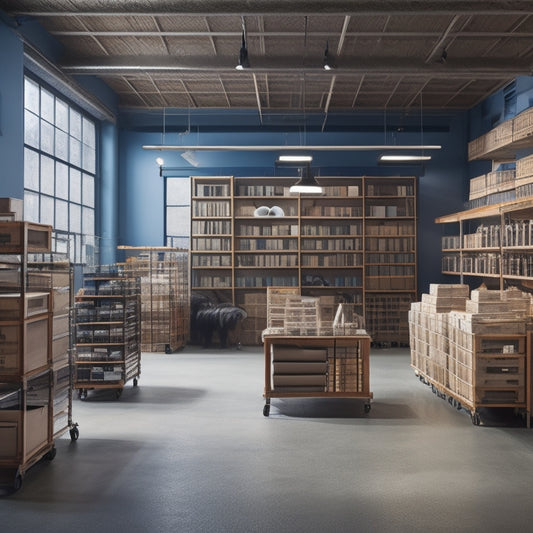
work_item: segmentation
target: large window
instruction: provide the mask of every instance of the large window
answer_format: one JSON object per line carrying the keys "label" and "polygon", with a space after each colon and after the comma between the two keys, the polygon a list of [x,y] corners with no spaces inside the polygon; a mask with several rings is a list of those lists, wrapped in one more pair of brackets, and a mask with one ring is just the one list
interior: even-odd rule
{"label": "large window", "polygon": [[58,233],[68,236],[70,257],[73,263],[84,264],[92,262],[95,248],[95,192],[96,170],[96,122],[33,79],[26,77],[24,96],[24,215],[26,220],[51,225]]}
{"label": "large window", "polygon": [[166,196],[166,245],[173,247],[185,249],[189,249],[190,223],[191,218],[190,207],[190,182],[189,178],[179,177],[181,178],[165,178]]}

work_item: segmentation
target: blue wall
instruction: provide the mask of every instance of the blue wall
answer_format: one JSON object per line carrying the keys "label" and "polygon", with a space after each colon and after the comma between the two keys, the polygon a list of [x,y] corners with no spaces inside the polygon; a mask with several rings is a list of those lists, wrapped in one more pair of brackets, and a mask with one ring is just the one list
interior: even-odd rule
{"label": "blue wall", "polygon": [[12,30],[0,23],[0,152],[0,159],[2,166],[0,173],[0,197],[6,197],[23,198],[23,163],[24,159],[23,144],[24,140],[23,133],[23,47],[21,42]]}
{"label": "blue wall", "polygon": [[[220,124],[217,128],[206,126],[207,132],[182,130],[153,132],[155,128],[146,126],[149,132],[120,129],[120,207],[119,244],[135,246],[154,246],[164,244],[164,181],[154,160],[160,155],[164,160],[164,174],[169,176],[208,175],[262,176],[295,175],[295,170],[281,170],[275,167],[276,152],[218,152],[196,151],[195,156],[199,164],[197,168],[189,165],[177,151],[146,151],[141,147],[146,144],[207,145],[335,145],[401,144],[417,145],[422,143],[419,124],[402,132],[394,131],[392,124],[400,118],[391,118],[391,127],[384,134],[382,113],[364,114],[364,119],[350,118],[351,123],[368,124],[369,131],[303,131],[293,128],[286,131],[257,127],[255,131],[244,123],[219,129],[232,113],[222,114],[218,111],[212,113],[212,123]],[[441,254],[440,245],[443,228],[433,222],[435,217],[462,209],[467,198],[467,113],[436,116],[432,127],[430,119],[425,119],[428,125],[423,134],[423,144],[441,144],[443,150],[431,151],[432,159],[424,166],[394,167],[377,165],[379,151],[336,151],[314,152],[312,166],[317,176],[398,175],[419,175],[419,290],[426,293],[430,283],[446,281],[441,274]],[[129,111],[125,122],[130,128],[136,121]]]}

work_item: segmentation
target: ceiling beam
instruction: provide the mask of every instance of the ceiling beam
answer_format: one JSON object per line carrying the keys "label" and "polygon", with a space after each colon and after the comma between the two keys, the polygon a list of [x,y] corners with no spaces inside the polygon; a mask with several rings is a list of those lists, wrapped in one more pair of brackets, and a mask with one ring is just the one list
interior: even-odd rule
{"label": "ceiling beam", "polygon": [[[315,13],[322,15],[349,15],[412,14],[520,14],[533,13],[533,7],[530,0],[485,0],[481,2],[474,0],[405,0],[401,2],[393,0],[357,0],[330,0],[326,3],[322,0],[258,0],[251,2],[247,0],[226,0],[222,2],[199,2],[195,0],[181,0],[177,7],[175,2],[151,1],[152,11],[126,11],[122,2],[97,3],[98,9],[90,9],[95,3],[91,0],[77,0],[78,12],[67,9],[59,10],[53,4],[48,11],[29,10],[4,10],[9,14],[38,16],[42,17],[65,16],[134,16],[205,15],[229,16],[240,15],[245,16],[277,14],[309,15]],[[107,9],[101,9],[104,4]]]}
{"label": "ceiling beam", "polygon": [[[50,34],[59,37],[163,37],[192,38],[205,37],[209,38],[218,37],[241,37],[242,31],[134,31],[100,30],[96,31],[88,30],[51,30]],[[339,43],[342,48],[342,43],[346,37],[357,38],[392,38],[396,39],[403,38],[426,38],[430,39],[441,38],[443,32],[435,31],[342,31]],[[533,32],[518,32],[511,30],[503,32],[487,31],[462,31],[447,31],[444,37],[453,38],[483,39],[490,38],[500,39],[504,38],[529,39],[533,38]],[[304,35],[304,31],[246,31],[247,37],[256,37],[261,39],[267,37],[277,38],[292,37],[300,37]],[[331,31],[308,31],[308,37],[321,38],[331,37]],[[438,48],[442,43],[440,42],[434,47]]]}

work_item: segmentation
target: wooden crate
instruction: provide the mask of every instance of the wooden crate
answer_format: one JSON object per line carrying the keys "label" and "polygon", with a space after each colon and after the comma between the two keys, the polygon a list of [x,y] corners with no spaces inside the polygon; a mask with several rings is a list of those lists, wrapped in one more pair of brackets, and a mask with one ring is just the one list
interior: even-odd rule
{"label": "wooden crate", "polygon": [[49,410],[48,406],[42,406],[29,409],[25,411],[15,410],[0,410],[0,465],[2,461],[13,461],[25,463],[36,453],[48,443],[48,416]]}
{"label": "wooden crate", "polygon": [[39,292],[37,293],[25,293],[23,298],[19,293],[0,294],[0,321],[10,321],[28,318],[47,313],[49,308],[49,293]]}
{"label": "wooden crate", "polygon": [[51,235],[52,227],[48,225],[38,224],[26,222],[0,222],[0,245],[5,253],[25,253],[25,243],[27,243],[27,252],[49,252],[51,248]]}
{"label": "wooden crate", "polygon": [[533,135],[533,108],[529,108],[519,114],[513,118],[513,135],[512,137],[513,141],[518,141],[526,139]]}
{"label": "wooden crate", "polygon": [[29,319],[19,323],[13,322],[5,322],[0,324],[0,373],[12,376],[24,374],[44,366],[49,362],[49,351],[48,347],[49,331],[49,318],[45,318]]}
{"label": "wooden crate", "polygon": [[5,214],[12,214],[13,221],[22,221],[23,217],[23,213],[24,203],[22,199],[10,198],[0,198],[0,213]]}

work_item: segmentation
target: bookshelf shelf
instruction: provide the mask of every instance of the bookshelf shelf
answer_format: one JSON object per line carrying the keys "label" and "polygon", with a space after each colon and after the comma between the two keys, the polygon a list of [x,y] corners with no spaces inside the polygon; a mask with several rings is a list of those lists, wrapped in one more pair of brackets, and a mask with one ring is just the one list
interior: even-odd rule
{"label": "bookshelf shelf", "polygon": [[[323,305],[332,308],[344,302],[357,304],[365,315],[367,329],[377,343],[408,343],[407,315],[411,301],[416,301],[416,177],[324,177],[320,179],[324,189],[323,195],[291,195],[288,190],[295,178],[210,176],[191,179],[192,222],[191,256],[192,290],[219,301],[225,300],[246,309],[248,317],[243,324],[241,339],[242,344],[260,344],[262,331],[266,326],[266,288],[271,286],[296,287],[302,295],[319,296]],[[253,216],[280,208],[283,216]],[[380,323],[385,313],[388,321],[386,328]],[[219,213],[213,216],[202,216],[208,211]],[[231,219],[231,232],[224,224]],[[387,293],[391,298],[383,298],[381,293]],[[209,207],[209,197],[214,203]]]}

